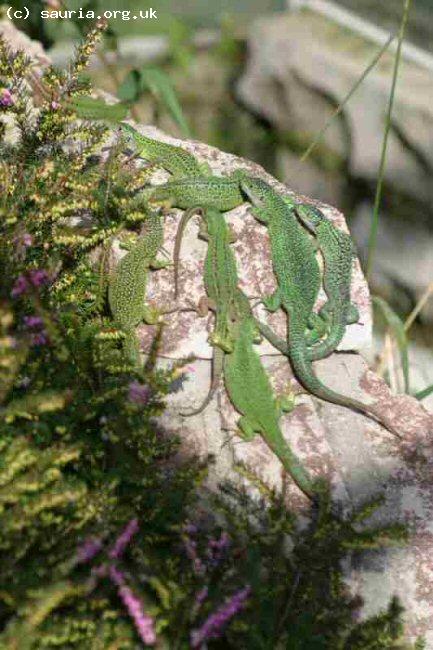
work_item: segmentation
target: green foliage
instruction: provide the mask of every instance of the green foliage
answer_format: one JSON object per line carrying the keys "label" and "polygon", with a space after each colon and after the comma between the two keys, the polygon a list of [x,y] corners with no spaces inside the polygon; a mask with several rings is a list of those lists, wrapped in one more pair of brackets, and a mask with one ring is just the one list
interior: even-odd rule
{"label": "green foliage", "polygon": [[183,136],[187,137],[191,137],[191,132],[184,115],[176,94],[169,77],[163,70],[147,66],[140,69],[134,69],[129,72],[118,89],[118,96],[122,101],[132,104],[140,100],[145,93],[150,93],[156,102],[168,112],[179,128]]}
{"label": "green foliage", "polygon": [[[243,492],[227,486],[220,498],[197,491],[207,468],[179,458],[177,440],[156,428],[153,418],[163,412],[165,395],[176,388],[180,380],[179,364],[164,371],[155,369],[158,336],[149,360],[143,368],[132,368],[123,354],[122,342],[105,302],[108,249],[113,238],[124,230],[136,230],[146,218],[147,206],[139,194],[147,173],[131,167],[106,124],[78,120],[80,107],[96,105],[89,101],[90,85],[80,77],[102,34],[102,28],[91,29],[67,71],[48,68],[39,79],[33,76],[30,63],[22,53],[11,54],[0,40],[0,267],[0,647],[6,650],[136,648],[140,642],[138,622],[131,613],[132,602],[154,627],[161,647],[185,649],[208,630],[208,648],[364,648],[396,649],[401,632],[400,607],[393,601],[388,611],[358,626],[351,619],[356,604],[346,594],[341,575],[341,560],[348,554],[404,541],[404,532],[400,526],[377,529],[363,524],[375,508],[371,503],[348,519],[335,514],[325,488],[321,507],[308,530],[299,531],[296,519],[278,497],[245,471],[262,496],[254,501]],[[132,520],[137,523],[134,539],[124,539]],[[83,552],[90,537],[96,548],[93,554]],[[124,550],[113,553],[123,538]]]}
{"label": "green foliage", "polygon": [[433,384],[429,386],[428,386],[424,389],[418,392],[414,395],[417,399],[421,401],[429,396],[433,393]]}
{"label": "green foliage", "polygon": [[[164,544],[173,526],[182,523],[184,510],[195,497],[194,486],[202,474],[193,463],[172,465],[177,442],[156,431],[150,420],[162,411],[164,397],[177,377],[177,367],[159,372],[151,364],[133,371],[123,356],[120,340],[106,307],[104,285],[106,249],[114,235],[126,227],[135,228],[147,216],[136,196],[144,175],[130,172],[120,147],[114,146],[107,157],[105,152],[110,134],[106,126],[77,120],[77,108],[87,99],[90,88],[80,75],[100,39],[102,28],[92,29],[77,52],[67,72],[49,68],[35,81],[30,62],[22,53],[12,54],[0,40],[0,86],[6,99],[0,108],[0,265],[3,271],[0,283],[0,517],[0,623],[10,647],[24,647],[17,639],[26,638],[30,647],[68,646],[82,647],[99,629],[108,646],[119,638],[125,647],[135,647],[136,637],[132,623],[118,612],[119,600],[111,586],[106,601],[83,602],[82,583],[69,575],[74,568],[73,556],[82,539],[89,534],[108,535],[133,516],[146,523],[145,537],[148,544]],[[135,399],[130,390],[137,387],[147,399]],[[61,615],[66,601],[72,608]]]}
{"label": "green foliage", "polygon": [[128,110],[126,106],[121,103],[108,105],[104,100],[85,97],[74,98],[71,103],[73,108],[76,112],[78,117],[89,120],[100,120],[110,122],[118,123],[126,117]]}

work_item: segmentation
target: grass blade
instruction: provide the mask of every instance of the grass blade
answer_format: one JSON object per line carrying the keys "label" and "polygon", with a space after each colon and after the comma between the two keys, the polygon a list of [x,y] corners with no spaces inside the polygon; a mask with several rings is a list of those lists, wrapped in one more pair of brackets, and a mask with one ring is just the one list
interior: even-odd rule
{"label": "grass blade", "polygon": [[300,163],[305,162],[320,141],[335,118],[341,113],[343,109],[373,68],[374,68],[384,53],[395,38],[395,35],[390,35],[389,39],[386,42],[375,55],[356,82],[345,97],[343,98],[341,102],[318,133],[300,158]]}
{"label": "grass blade", "polygon": [[401,59],[402,46],[412,0],[405,0],[404,8],[398,36],[398,41],[394,64],[393,75],[386,119],[378,176],[375,199],[370,229],[368,248],[368,254],[366,268],[366,278],[369,279],[372,270],[377,241],[377,235],[379,219],[379,210],[381,201],[389,135],[391,126],[391,119],[393,108],[399,68]]}
{"label": "grass blade", "polygon": [[191,132],[184,115],[176,94],[169,77],[165,72],[156,68],[148,68],[141,69],[141,85],[143,90],[148,89],[157,100],[167,109],[171,116],[178,126],[185,137],[191,137]]}
{"label": "grass blade", "polygon": [[408,347],[408,340],[404,323],[401,319],[385,300],[379,297],[375,296],[372,298],[374,307],[377,307],[384,318],[388,327],[396,341],[399,349],[404,382],[404,389],[405,393],[409,393],[409,370]]}
{"label": "grass blade", "polygon": [[431,385],[422,390],[415,393],[414,396],[417,400],[421,401],[429,396],[433,393],[433,384],[431,384]]}

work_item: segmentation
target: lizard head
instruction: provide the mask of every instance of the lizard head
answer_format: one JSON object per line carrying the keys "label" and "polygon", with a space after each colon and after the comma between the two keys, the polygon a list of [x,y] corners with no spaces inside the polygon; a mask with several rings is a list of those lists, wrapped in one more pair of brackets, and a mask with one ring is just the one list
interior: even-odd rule
{"label": "lizard head", "polygon": [[250,201],[250,202],[259,207],[261,207],[264,203],[266,196],[271,189],[267,183],[261,179],[256,177],[244,176],[240,181],[241,190],[244,192]]}
{"label": "lizard head", "polygon": [[126,142],[128,146],[135,146],[135,137],[136,135],[140,135],[132,126],[125,122],[120,122],[119,126],[120,126],[122,133],[125,138]]}
{"label": "lizard head", "polygon": [[321,211],[317,208],[304,204],[299,204],[295,206],[296,213],[299,218],[308,229],[315,233],[317,227],[326,219]]}

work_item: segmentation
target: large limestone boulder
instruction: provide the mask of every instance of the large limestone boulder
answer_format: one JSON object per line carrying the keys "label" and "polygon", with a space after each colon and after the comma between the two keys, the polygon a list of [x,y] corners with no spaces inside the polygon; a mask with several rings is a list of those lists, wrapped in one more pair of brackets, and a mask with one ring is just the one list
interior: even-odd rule
{"label": "large limestone boulder", "polygon": [[[379,513],[380,520],[406,522],[412,526],[411,540],[406,548],[377,553],[373,563],[357,563],[347,569],[348,583],[366,597],[368,614],[385,606],[392,594],[397,593],[406,605],[410,637],[423,633],[433,643],[430,621],[433,614],[433,596],[429,586],[433,577],[430,556],[433,549],[433,528],[430,521],[433,508],[432,454],[433,417],[412,397],[392,395],[384,382],[371,371],[358,351],[368,352],[371,342],[371,318],[368,288],[357,261],[354,266],[352,298],[360,312],[360,323],[348,327],[339,352],[315,364],[315,370],[325,383],[340,392],[376,406],[401,432],[401,441],[364,416],[305,395],[298,396],[295,410],[281,419],[283,433],[313,475],[329,477],[335,497],[348,507],[375,495],[384,494],[387,500]],[[200,404],[209,389],[212,349],[206,341],[212,328],[213,314],[201,319],[195,311],[178,311],[165,316],[160,356],[163,366],[193,353],[197,359],[188,365],[181,390],[171,396],[168,409],[160,422],[164,427],[179,434],[185,451],[205,457],[211,454],[214,458],[209,484],[214,487],[223,479],[241,480],[234,468],[235,463],[243,462],[272,487],[280,488],[282,483],[281,465],[259,437],[245,444],[236,434],[238,417],[221,385],[216,397],[202,414],[188,418],[180,417],[179,411]],[[239,268],[241,286],[248,296],[257,296],[270,292],[274,286],[267,232],[249,213],[250,206],[246,203],[225,215],[238,239],[233,245]],[[185,233],[180,266],[180,309],[189,310],[204,294],[202,277],[206,245],[198,236],[198,222],[193,219]],[[151,127],[138,127],[145,135],[182,146],[211,167],[215,174],[225,175],[241,167],[271,183],[281,194],[294,195],[288,188],[272,178],[259,166],[197,142],[176,140]],[[297,385],[287,360],[266,343],[256,347],[277,392]],[[150,274],[149,299],[155,304],[173,308],[173,268],[169,268]],[[172,209],[165,218],[165,249],[172,255],[175,234],[182,212]],[[340,228],[346,229],[343,215],[334,208],[297,195],[296,200],[313,202]],[[308,504],[303,494],[289,481],[288,499],[291,507],[305,512]],[[155,328],[144,324],[139,330],[143,352],[149,351]],[[282,313],[270,316],[262,315],[283,337],[286,319]],[[164,172],[156,172],[151,182],[158,185],[167,178]]]}

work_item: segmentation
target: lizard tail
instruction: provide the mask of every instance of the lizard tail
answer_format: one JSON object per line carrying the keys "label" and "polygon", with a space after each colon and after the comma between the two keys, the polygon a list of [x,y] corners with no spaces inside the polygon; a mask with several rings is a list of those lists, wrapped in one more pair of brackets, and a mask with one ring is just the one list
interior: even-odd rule
{"label": "lizard tail", "polygon": [[290,346],[290,360],[296,377],[307,390],[314,395],[326,401],[355,410],[383,426],[391,433],[399,438],[402,437],[400,432],[396,430],[392,424],[384,419],[382,415],[378,414],[374,406],[367,405],[359,401],[340,394],[327,387],[318,379],[313,370],[311,361],[308,360],[305,352],[306,348],[300,337],[300,345]]}
{"label": "lizard tail", "polygon": [[175,239],[174,249],[173,253],[174,267],[174,287],[175,297],[177,300],[179,293],[179,274],[180,252],[184,230],[187,224],[191,217],[198,213],[202,213],[202,209],[195,207],[185,211],[180,220]]}
{"label": "lizard tail", "polygon": [[317,499],[317,493],[314,489],[312,480],[307,471],[300,460],[283,437],[282,433],[279,428],[270,435],[262,435],[263,439],[271,450],[279,459],[284,468],[289,474],[300,490],[314,503]]}
{"label": "lizard tail", "polygon": [[213,398],[216,391],[219,385],[223,371],[224,358],[225,354],[220,348],[215,348],[213,358],[212,379],[210,388],[208,394],[199,407],[193,410],[185,411],[180,411],[179,414],[183,417],[189,417],[200,414],[209,404]]}

